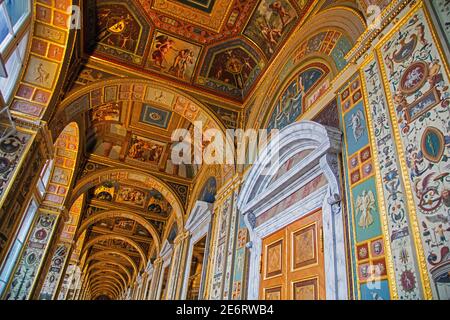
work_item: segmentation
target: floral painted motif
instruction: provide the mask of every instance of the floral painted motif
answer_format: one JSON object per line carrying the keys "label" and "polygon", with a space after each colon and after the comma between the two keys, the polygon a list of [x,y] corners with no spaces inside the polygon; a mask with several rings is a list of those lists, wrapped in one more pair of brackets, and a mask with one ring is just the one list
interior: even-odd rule
{"label": "floral painted motif", "polygon": [[[417,265],[414,260],[413,247],[413,242],[408,220],[407,215],[406,197],[402,180],[399,174],[400,169],[396,160],[397,151],[395,145],[393,137],[392,127],[389,117],[389,113],[383,90],[377,62],[373,59],[362,69],[366,85],[366,94],[368,101],[368,112],[371,117],[371,124],[375,140],[377,141],[376,146],[378,156],[377,163],[383,180],[385,208],[387,211],[387,222],[390,238],[391,253],[396,280],[398,295],[400,299],[418,299],[422,298],[418,284],[419,274],[417,269]],[[410,286],[405,291],[404,282],[401,278],[405,272],[415,279],[415,287]]]}
{"label": "floral painted motif", "polygon": [[42,214],[38,219],[34,227],[26,249],[20,258],[20,262],[16,270],[6,297],[7,300],[25,300],[30,298],[29,296],[40,267],[50,240],[52,232],[56,222],[56,216],[52,215]]}
{"label": "floral painted motif", "polygon": [[[448,299],[450,295],[450,276],[446,267],[450,260],[449,248],[450,226],[450,163],[448,155],[450,144],[450,101],[449,78],[446,72],[445,58],[439,52],[423,9],[418,9],[392,37],[384,42],[380,51],[389,89],[388,95],[393,102],[395,115],[405,154],[414,201],[417,208],[416,213],[419,225],[423,249],[425,253],[433,297],[437,299]],[[395,57],[400,52],[405,52],[400,60]],[[405,274],[404,281],[412,279]],[[416,44],[411,48],[410,41]]]}

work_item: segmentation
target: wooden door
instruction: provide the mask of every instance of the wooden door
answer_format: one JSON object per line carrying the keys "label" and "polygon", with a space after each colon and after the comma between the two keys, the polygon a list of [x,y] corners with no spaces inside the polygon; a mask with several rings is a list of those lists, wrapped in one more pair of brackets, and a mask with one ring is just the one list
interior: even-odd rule
{"label": "wooden door", "polygon": [[317,211],[282,229],[264,239],[262,248],[260,298],[264,300],[314,300],[325,299],[325,288],[323,242],[322,211]]}

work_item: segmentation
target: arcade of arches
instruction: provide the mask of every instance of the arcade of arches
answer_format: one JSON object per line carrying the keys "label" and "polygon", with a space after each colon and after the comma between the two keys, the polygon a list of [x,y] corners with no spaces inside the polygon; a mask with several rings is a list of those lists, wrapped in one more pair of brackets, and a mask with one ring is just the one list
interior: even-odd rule
{"label": "arcade of arches", "polygon": [[[450,28],[450,1],[441,0],[182,0],[0,0],[0,298],[10,300],[61,300],[282,299],[315,300],[450,299]],[[216,142],[223,136],[226,149],[248,144],[226,133],[238,129],[269,133],[269,138],[244,162],[187,161],[199,155],[217,156]],[[200,143],[188,149],[182,148],[201,125]]]}

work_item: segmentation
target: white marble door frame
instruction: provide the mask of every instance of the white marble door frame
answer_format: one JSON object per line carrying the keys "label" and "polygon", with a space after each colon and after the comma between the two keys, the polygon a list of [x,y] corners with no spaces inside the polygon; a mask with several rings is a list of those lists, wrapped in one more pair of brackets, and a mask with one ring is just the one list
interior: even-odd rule
{"label": "white marble door frame", "polygon": [[[280,131],[278,139],[271,140],[260,154],[258,159],[246,178],[238,202],[238,207],[244,216],[250,236],[250,241],[247,245],[250,252],[248,290],[248,299],[255,300],[259,298],[260,280],[260,262],[262,250],[262,239],[282,229],[306,215],[318,209],[322,208],[323,222],[326,294],[326,298],[330,300],[348,300],[348,288],[343,217],[341,203],[341,196],[337,155],[341,149],[341,133],[336,129],[325,127],[317,123],[309,121],[303,121],[291,125]],[[327,185],[316,190],[303,199],[256,227],[257,218],[275,205],[303,187],[321,175],[324,175],[328,181]],[[271,181],[271,177],[267,172],[276,173],[285,162],[303,150],[314,150],[276,181]],[[271,165],[274,150],[279,150],[279,161]]]}

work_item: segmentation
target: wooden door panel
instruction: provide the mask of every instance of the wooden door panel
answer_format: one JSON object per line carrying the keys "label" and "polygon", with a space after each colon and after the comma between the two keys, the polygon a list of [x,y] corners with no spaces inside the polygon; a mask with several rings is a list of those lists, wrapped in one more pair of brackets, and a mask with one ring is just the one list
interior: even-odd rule
{"label": "wooden door panel", "polygon": [[309,267],[318,264],[317,239],[317,224],[315,223],[311,225],[300,229],[291,233],[292,237],[292,271],[297,270]]}
{"label": "wooden door panel", "polygon": [[264,300],[282,300],[283,294],[283,290],[282,286],[276,286],[278,287],[270,288],[265,288],[264,291]]}
{"label": "wooden door panel", "polygon": [[294,223],[264,239],[263,242],[261,261],[261,278],[260,295],[261,299],[270,300],[284,299],[303,300],[316,300],[325,298],[325,285],[322,228],[322,212],[314,212]]}
{"label": "wooden door panel", "polygon": [[325,299],[325,290],[324,282],[325,278],[324,271],[323,240],[322,215],[322,211],[317,211],[303,218],[287,227],[287,233],[290,240],[289,256],[290,260],[289,264],[290,268],[288,275],[288,283],[290,283],[290,290],[289,299],[312,300]]}
{"label": "wooden door panel", "polygon": [[285,238],[285,230],[281,230],[263,240],[263,250],[261,262],[261,282],[262,284],[259,296],[266,300],[286,300],[286,276],[288,267],[287,260],[287,247],[288,245]]}
{"label": "wooden door panel", "polygon": [[319,299],[318,280],[317,278],[314,279],[306,280],[295,282],[293,284],[293,300],[317,300]]}

